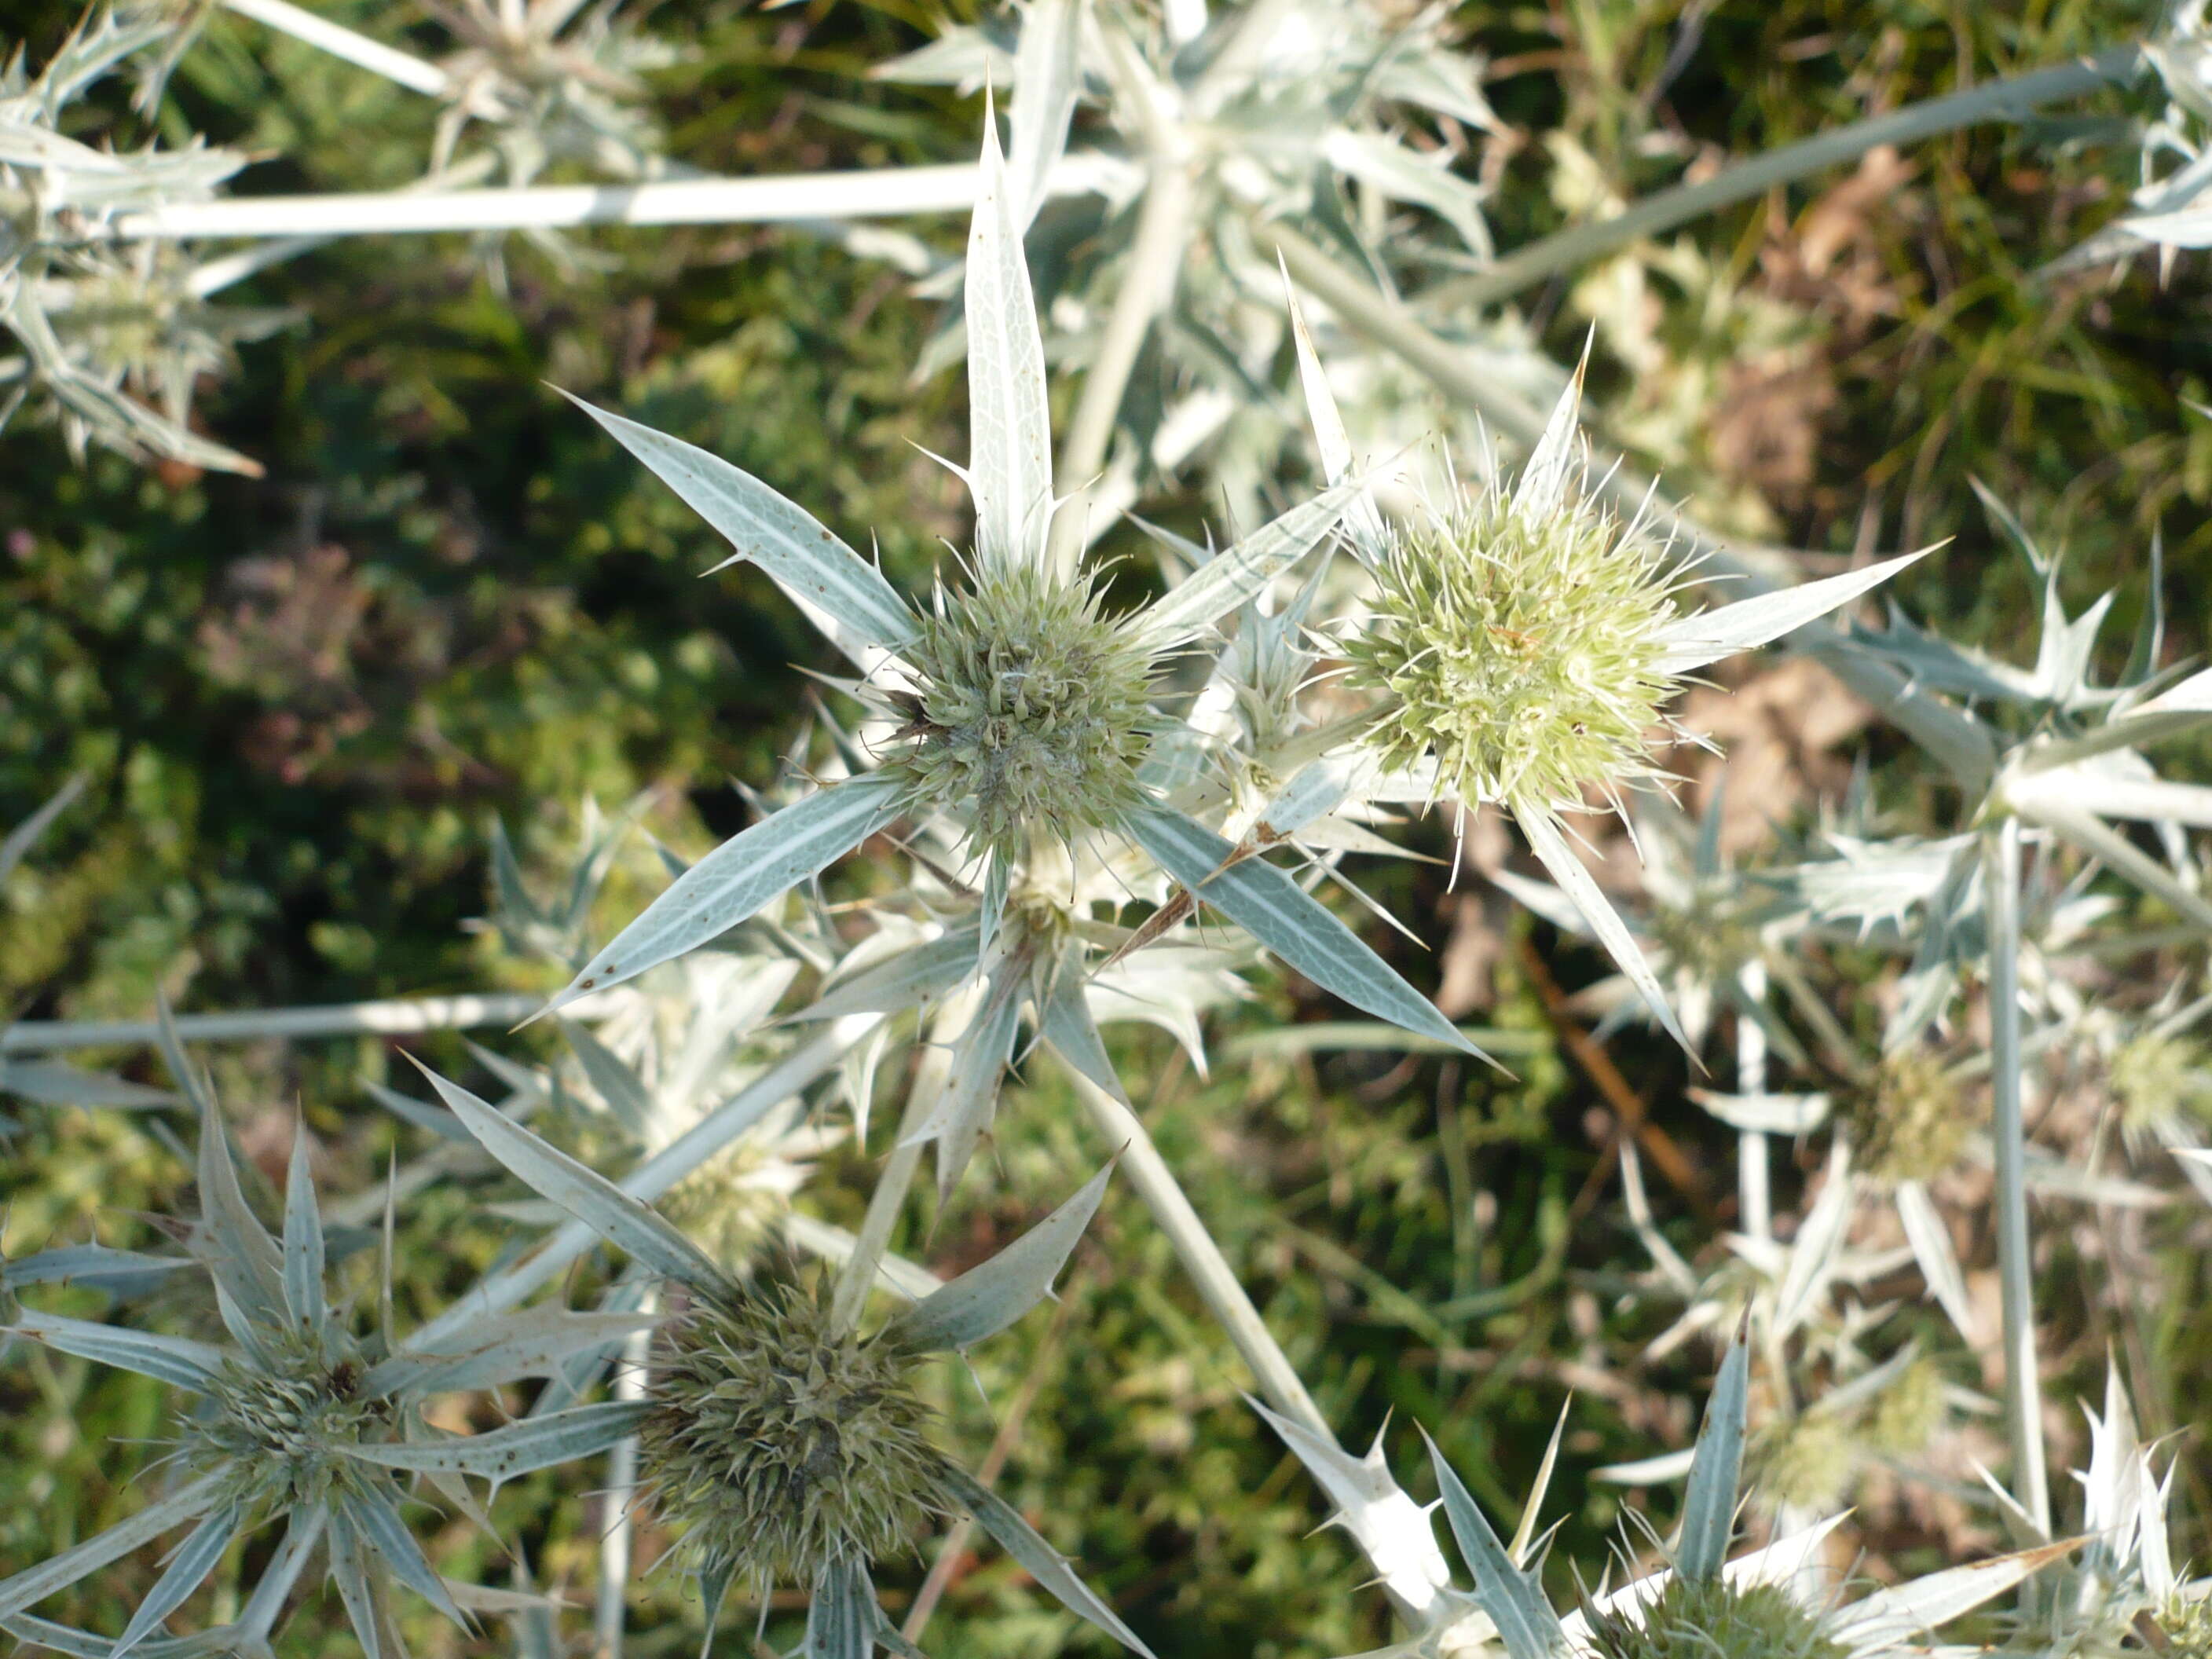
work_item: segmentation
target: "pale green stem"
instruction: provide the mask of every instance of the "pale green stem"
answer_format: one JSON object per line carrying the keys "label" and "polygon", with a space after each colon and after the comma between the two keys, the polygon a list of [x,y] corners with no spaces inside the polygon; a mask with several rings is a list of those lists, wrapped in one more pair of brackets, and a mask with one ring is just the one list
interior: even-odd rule
{"label": "pale green stem", "polygon": [[924,1146],[909,1139],[934,1106],[950,1075],[954,1042],[970,1023],[981,1002],[980,981],[944,1000],[931,1019],[928,1043],[921,1050],[894,1146],[874,1188],[860,1231],[835,1283],[830,1316],[831,1333],[846,1334],[856,1328],[871,1289],[874,1286],[892,1230],[904,1206],[919,1169]]}
{"label": "pale green stem", "polygon": [[[631,1196],[650,1203],[750,1128],[770,1111],[826,1074],[882,1021],[881,1014],[859,1014],[842,1018],[707,1115],[658,1153],[639,1164],[618,1185]],[[440,1316],[418,1328],[400,1346],[416,1350],[433,1349],[448,1339],[463,1334],[485,1316],[514,1307],[599,1244],[599,1234],[580,1219],[561,1225],[529,1254],[480,1282]]]}
{"label": "pale green stem", "polygon": [[[600,1541],[599,1578],[594,1624],[596,1659],[620,1659],[635,1541],[630,1510],[638,1475],[639,1443],[634,1435],[617,1443],[610,1452],[605,1494],[606,1522]],[[612,1382],[611,1394],[617,1401],[634,1402],[645,1399],[652,1332],[635,1332],[626,1342]],[[647,1290],[638,1310],[645,1314],[654,1312],[658,1296]]]}
{"label": "pale green stem", "polygon": [[1066,498],[1054,520],[1051,544],[1054,566],[1071,574],[1085,544],[1093,485],[1103,467],[1127,386],[1152,325],[1171,302],[1189,235],[1196,187],[1189,166],[1164,150],[1152,163],[1136,230],[1123,270],[1121,285],[1085,375],[1083,391],[1063,443],[1057,470],[1057,489]]}
{"label": "pale green stem", "polygon": [[[1757,1131],[1742,1131],[1738,1137],[1738,1170],[1741,1220],[1744,1231],[1754,1238],[1764,1240],[1771,1237],[1771,1206],[1769,1154],[1766,1134]],[[1767,1087],[1767,1045],[1765,1030],[1758,1019],[1739,1014],[1735,1033],[1737,1088],[1744,1095],[1764,1095]],[[1748,1005],[1763,1006],[1767,993],[1767,975],[1764,965],[1755,959],[1744,964],[1740,974],[1741,991]]]}
{"label": "pale green stem", "polygon": [[1334,1437],[1282,1348],[1274,1339],[1137,1115],[1120,1100],[1073,1069],[1066,1068],[1067,1077],[1097,1125],[1120,1157],[1121,1165],[1177,1254],[1203,1300],[1252,1370],[1261,1392],[1273,1408],[1334,1444]]}
{"label": "pale green stem", "polygon": [[[533,1015],[544,1003],[542,995],[503,994],[477,996],[430,997],[177,1017],[174,1024],[180,1039],[202,1042],[355,1036],[397,1036],[515,1024]],[[86,1048],[150,1045],[160,1040],[155,1021],[131,1022],[24,1022],[0,1028],[0,1054],[52,1053]]]}
{"label": "pale green stem", "polygon": [[1526,246],[1478,272],[1439,284],[1424,298],[1438,305],[1482,306],[1499,301],[1555,275],[1576,269],[1630,242],[1668,230],[1713,211],[1887,145],[1899,146],[1987,121],[2016,118],[2039,106],[2087,94],[2135,73],[2143,60],[2140,46],[2132,43],[2081,61],[2011,76],[1872,118],[1748,158],[1700,182],[1676,186],[1641,200],[1613,217],[1563,230]]}
{"label": "pale green stem", "polygon": [[2021,825],[2016,817],[2006,816],[1985,841],[1985,909],[1988,938],[1997,1257],[2001,1283],[2006,1413],[2012,1452],[2012,1492],[2046,1538],[2051,1535],[2051,1513],[2033,1320],[2031,1250],[2025,1176],[2022,1042],[2019,976]]}
{"label": "pale green stem", "polygon": [[380,43],[283,0],[222,0],[228,9],[416,92],[430,96],[443,96],[452,90],[451,77],[439,66]]}

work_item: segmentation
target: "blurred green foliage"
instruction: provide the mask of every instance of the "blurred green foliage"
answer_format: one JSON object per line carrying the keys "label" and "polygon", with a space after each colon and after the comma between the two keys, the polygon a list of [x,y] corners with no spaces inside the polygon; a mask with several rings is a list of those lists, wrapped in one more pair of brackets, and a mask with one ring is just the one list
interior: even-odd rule
{"label": "blurred green foliage", "polygon": [[[567,264],[526,243],[370,239],[327,246],[240,290],[305,313],[200,399],[209,429],[268,467],[258,482],[66,456],[49,433],[10,430],[0,472],[0,825],[17,821],[76,770],[93,789],[0,895],[0,1006],[18,1017],[143,1016],[159,986],[190,1009],[322,1001],[483,984],[484,830],[498,813],[531,842],[563,833],[578,802],[662,791],[654,827],[691,848],[744,821],[727,778],[763,781],[800,715],[818,653],[793,610],[748,569],[698,580],[720,544],[544,384],[609,403],[738,461],[916,581],[963,522],[957,484],[919,451],[960,453],[959,377],[908,378],[936,313],[896,276],[799,232],[697,228],[579,237]],[[2212,387],[2201,271],[2040,283],[2035,269],[2112,212],[2131,179],[2132,152],[2092,142],[2116,94],[2024,131],[1982,128],[1916,148],[1894,171],[1820,179],[1528,299],[1560,357],[1598,318],[1603,418],[1717,511],[1826,551],[1960,538],[1903,599],[1956,637],[2002,650],[2020,634],[2028,587],[1972,500],[1978,477],[2072,560],[2069,589],[2143,603],[2150,536],[2162,531],[2179,648],[2198,648],[2212,605],[2212,426],[2184,408]],[[1202,1083],[1158,1042],[1128,1059],[1158,1079],[1155,1132],[1350,1447],[1390,1428],[1398,1467],[1419,1423],[1502,1516],[1513,1517],[1569,1382],[1613,1371],[1635,1385],[1581,1395],[1553,1505],[1569,1517],[1559,1559],[1593,1559],[1623,1499],[1586,1470],[1686,1440],[1698,1362],[1642,1369],[1613,1297],[1641,1261],[1612,1204],[1591,1205],[1593,1091],[1547,1049],[1511,1081],[1375,1055],[1226,1066]],[[1294,1465],[1237,1397],[1242,1376],[1134,1200],[1116,1194],[1079,1256],[1066,1304],[976,1356],[994,1402],[1037,1380],[1005,1486],[1164,1651],[1317,1655],[1385,1640],[1379,1606]],[[1459,9],[1468,40],[1496,60],[1492,96],[1527,141],[1504,162],[1493,212],[1509,247],[1583,210],[1571,182],[1630,197],[1700,167],[2005,70],[2058,61],[2147,25],[2150,5],[1561,1]],[[975,104],[865,82],[865,66],[926,39],[934,13],[890,0],[759,11],[733,0],[668,0],[651,25],[690,50],[655,85],[677,155],[731,173],[947,160],[971,153]],[[428,106],[234,18],[216,17],[179,75],[172,126],[283,158],[246,174],[248,190],[390,187],[428,150]],[[122,1516],[164,1433],[159,1385],[34,1352],[0,1373],[0,1576]],[[144,1237],[132,1213],[173,1203],[184,1169],[147,1118],[33,1112],[0,1154],[8,1243]],[[354,1086],[382,1054],[333,1043],[219,1057],[251,1153],[275,1156],[295,1099],[327,1148],[330,1190],[362,1191],[401,1134]],[[1003,1176],[935,1225],[930,1247],[964,1259],[1012,1235],[1103,1152],[1044,1083],[1009,1103],[994,1151]],[[931,1641],[949,1654],[1046,1655],[1086,1639],[988,1554],[957,1576]],[[431,1193],[402,1214],[403,1297],[435,1304],[514,1237],[453,1194]],[[594,1523],[542,1475],[501,1500],[538,1577],[587,1598]],[[2203,1375],[2203,1255],[2178,1253],[2142,1359]],[[1623,1062],[1662,1121],[1717,1170],[1727,1153],[1680,1095],[1680,1061],[1632,1037]],[[58,1600],[51,1615],[112,1631],[156,1566],[141,1559]],[[667,1573],[640,1588],[637,1652],[689,1652],[695,1618]],[[1395,872],[1385,901],[1440,942],[1450,912],[1442,872]],[[284,1650],[350,1651],[336,1605],[310,1595]],[[817,1188],[832,1218],[855,1218],[869,1171],[848,1152]],[[995,1425],[965,1376],[946,1368],[948,1407],[978,1451]],[[1498,969],[1494,1024],[1544,1024],[1510,956]],[[1222,1035],[1332,1011],[1282,988]],[[15,10],[34,59],[72,12],[39,0]],[[2109,1332],[2086,1314],[2063,1362],[2086,1384]],[[491,1582],[508,1569],[456,1522],[446,1541]],[[498,1630],[473,1643],[423,1623],[423,1652],[497,1651]],[[1436,967],[1377,929],[1376,945],[1428,984]],[[2202,1390],[2162,1427],[2212,1426]],[[1686,1245],[1711,1231],[1666,1193]]]}

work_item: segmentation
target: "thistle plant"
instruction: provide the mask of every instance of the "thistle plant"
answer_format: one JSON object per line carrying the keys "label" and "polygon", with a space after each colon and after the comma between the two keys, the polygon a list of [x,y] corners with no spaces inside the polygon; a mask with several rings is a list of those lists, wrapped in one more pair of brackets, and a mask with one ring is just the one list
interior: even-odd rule
{"label": "thistle plant", "polygon": [[[169,1531],[191,1528],[109,1650],[120,1655],[152,1641],[242,1535],[281,1518],[287,1530],[234,1624],[216,1636],[251,1650],[265,1644],[319,1545],[356,1633],[370,1656],[404,1655],[390,1601],[402,1585],[461,1625],[469,1620],[454,1589],[433,1569],[404,1518],[429,1398],[538,1376],[653,1322],[636,1314],[573,1315],[554,1309],[475,1322],[459,1341],[406,1346],[390,1331],[388,1280],[378,1297],[385,1316],[376,1330],[358,1329],[353,1309],[325,1287],[327,1246],[301,1133],[294,1142],[281,1236],[269,1234],[246,1202],[215,1102],[171,1042],[172,1064],[199,1118],[198,1219],[179,1231],[186,1262],[207,1274],[228,1341],[223,1345],[40,1312],[10,1302],[7,1331],[48,1347],[160,1379],[192,1402],[177,1419],[171,1489],[128,1521],[0,1582],[0,1621],[27,1643],[76,1652],[84,1638],[29,1612],[41,1601]],[[587,1406],[546,1415],[504,1430],[498,1476],[514,1475],[611,1445],[635,1424],[635,1408]],[[34,1257],[12,1266],[11,1282],[43,1282]]]}
{"label": "thistle plant", "polygon": [[[1407,1658],[1465,1653],[1494,1643],[1513,1659],[1554,1659],[1571,1653],[1598,1659],[1659,1659],[1665,1655],[1718,1652],[1732,1659],[1855,1659],[1911,1643],[2038,1572],[2075,1547],[2077,1540],[2048,1544],[1874,1591],[1849,1602],[1820,1587],[1820,1547],[1842,1517],[1832,1515],[1730,1561],[1747,1439],[1751,1351],[1741,1336],[1728,1347],[1696,1443],[1680,1518],[1660,1570],[1634,1575],[1619,1589],[1592,1595],[1564,1616],[1547,1601],[1534,1574],[1537,1522],[1559,1443],[1555,1432],[1511,1542],[1504,1541],[1432,1441],[1431,1459],[1449,1531],[1474,1579],[1474,1591],[1437,1594],[1413,1636],[1382,1651]],[[1430,1519],[1389,1481],[1376,1456],[1370,1480],[1397,1494],[1409,1517],[1392,1535],[1402,1550],[1415,1530],[1434,1551]],[[1326,1486],[1332,1476],[1296,1436],[1285,1438]],[[1387,1571],[1367,1536],[1352,1528],[1380,1572]]]}
{"label": "thistle plant", "polygon": [[1283,872],[1262,862],[1234,863],[1228,843],[1176,805],[1206,793],[1177,777],[1200,740],[1176,734],[1148,696],[1169,666],[1321,544],[1358,498],[1358,481],[1340,483],[1255,532],[1151,605],[1109,620],[1072,548],[1054,544],[1042,349],[996,127],[987,122],[982,166],[987,183],[971,231],[966,289],[973,444],[963,477],[976,503],[977,539],[961,586],[941,585],[919,616],[871,564],[800,508],[726,462],[617,416],[593,416],[734,543],[738,559],[757,561],[862,672],[845,687],[881,715],[881,734],[864,728],[854,747],[860,769],[764,819],[698,862],[592,957],[547,1008],[554,1012],[709,942],[869,838],[906,819],[945,852],[939,884],[962,896],[969,918],[927,963],[908,964],[909,995],[945,994],[981,975],[980,1006],[961,1037],[951,1087],[908,1137],[940,1141],[940,1185],[957,1176],[988,1115],[1025,1002],[1045,1040],[1093,1082],[1114,1085],[1081,986],[1092,940],[1091,907],[1168,878],[1196,893],[1318,984],[1375,1015],[1463,1049],[1466,1040],[1358,939]]}
{"label": "thistle plant", "polygon": [[[810,1597],[808,1651],[859,1655],[901,1643],[876,1604],[871,1563],[909,1547],[931,1518],[963,1508],[1066,1606],[1139,1654],[1150,1651],[1018,1514],[935,1448],[911,1377],[929,1354],[963,1350],[1005,1329],[1045,1297],[1102,1199],[1108,1172],[1102,1172],[1013,1244],[909,1307],[867,1338],[856,1334],[859,1302],[740,1284],[659,1215],[457,1085],[430,1073],[441,1097],[497,1159],[589,1229],[696,1299],[650,1362],[640,1407],[641,1480],[665,1517],[684,1526],[687,1555],[703,1595],[709,1632],[731,1582],[742,1579],[762,1601],[775,1583],[796,1583]],[[448,1468],[489,1468],[483,1449],[506,1430],[455,1443]],[[876,1262],[857,1256],[845,1269],[864,1294]]]}
{"label": "thistle plant", "polygon": [[[1790,633],[1887,580],[1923,554],[1687,616],[1677,615],[1674,575],[1639,523],[1620,524],[1585,495],[1577,382],[1561,398],[1514,483],[1486,483],[1471,499],[1433,507],[1424,524],[1393,532],[1376,526],[1360,550],[1376,584],[1363,616],[1340,625],[1341,646],[1367,706],[1281,755],[1257,758],[1290,781],[1247,836],[1247,848],[1286,838],[1348,800],[1499,805],[1511,815],[1547,872],[1669,1034],[1691,1045],[1644,951],[1569,844],[1564,822],[1592,796],[1620,810],[1626,794],[1659,781],[1649,756],[1650,733],[1676,685],[1696,669]],[[1351,453],[1325,380],[1316,371],[1304,377],[1316,428],[1330,435],[1331,476],[1344,476]]]}

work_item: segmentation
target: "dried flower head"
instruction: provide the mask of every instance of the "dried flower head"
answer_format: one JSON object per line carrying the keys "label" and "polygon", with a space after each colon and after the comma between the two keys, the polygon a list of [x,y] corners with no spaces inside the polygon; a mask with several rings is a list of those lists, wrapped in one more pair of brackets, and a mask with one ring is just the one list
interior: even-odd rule
{"label": "dried flower head", "polygon": [[1097,590],[1088,580],[1063,582],[1033,567],[986,568],[965,591],[939,590],[933,609],[920,619],[908,652],[917,689],[898,702],[910,720],[891,766],[908,781],[918,807],[960,811],[978,845],[1011,860],[1028,850],[1032,836],[1042,832],[1065,843],[1084,832],[1112,826],[1146,798],[1136,776],[1157,718],[1148,705],[1152,656],[1127,631],[1100,614]]}
{"label": "dried flower head", "polygon": [[814,1585],[838,1563],[873,1561],[908,1551],[934,1516],[957,1506],[927,1431],[932,1413],[911,1386],[916,1358],[895,1342],[836,1332],[825,1302],[787,1285],[705,1298],[665,1334],[647,1387],[653,1408],[641,1430],[641,1466],[660,1514],[684,1528],[686,1549],[702,1576]]}
{"label": "dried flower head", "polygon": [[1972,1125],[1959,1082],[1934,1052],[1915,1048],[1884,1057],[1872,1080],[1844,1099],[1842,1116],[1865,1173],[1885,1182],[1928,1182],[1946,1172],[1963,1152]]}
{"label": "dried flower head", "polygon": [[1778,1584],[1756,1583],[1737,1585],[1719,1578],[1698,1578],[1677,1574],[1649,1603],[1589,1615],[1589,1649],[1599,1659],[1845,1659],[1848,1650],[1825,1630],[1821,1619]]}
{"label": "dried flower head", "polygon": [[1462,799],[1526,802],[1559,811],[1580,807],[1586,787],[1612,794],[1649,778],[1646,736],[1673,684],[1662,668],[1662,631],[1674,617],[1670,583],[1653,548],[1624,535],[1613,515],[1571,493],[1541,512],[1496,486],[1396,535],[1378,569],[1371,622],[1348,646],[1353,685],[1386,697],[1372,739],[1390,766],[1408,768],[1433,750],[1443,784]]}

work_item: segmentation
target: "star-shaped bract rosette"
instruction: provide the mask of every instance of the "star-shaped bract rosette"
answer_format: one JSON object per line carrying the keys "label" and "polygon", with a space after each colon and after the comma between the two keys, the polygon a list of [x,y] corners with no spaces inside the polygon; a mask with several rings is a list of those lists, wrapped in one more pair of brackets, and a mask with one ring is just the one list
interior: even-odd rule
{"label": "star-shaped bract rosette", "polygon": [[[1667,702],[1697,670],[1786,635],[1875,588],[1932,550],[1684,616],[1674,599],[1686,575],[1639,521],[1623,525],[1584,493],[1579,374],[1564,392],[1517,477],[1435,506],[1412,524],[1384,526],[1364,507],[1349,538],[1373,577],[1358,616],[1340,629],[1348,690],[1366,695],[1367,708],[1338,724],[1334,748],[1279,757],[1276,770],[1289,780],[1244,842],[1257,848],[1298,835],[1327,813],[1380,803],[1496,804],[1511,815],[1553,880],[1668,1032],[1692,1048],[1643,949],[1571,845],[1565,819],[1595,796],[1618,812],[1625,793],[1664,781],[1650,755],[1650,732],[1668,726]],[[1334,488],[1352,481],[1352,450],[1302,322],[1295,324],[1306,395]]]}
{"label": "star-shaped bract rosette", "polygon": [[[849,688],[884,718],[860,746],[864,769],[788,805],[700,860],[592,957],[547,1008],[550,1012],[716,939],[783,893],[902,820],[945,830],[979,912],[975,961],[987,984],[973,1033],[994,1055],[982,1067],[996,1078],[1026,999],[1049,1042],[1065,1050],[1030,984],[1040,961],[1059,969],[1062,951],[1008,936],[1024,911],[1066,906],[1068,854],[1078,848],[1136,850],[1169,879],[1194,891],[1307,978],[1369,1013],[1471,1052],[1458,1030],[1287,873],[1258,860],[1231,868],[1229,843],[1161,797],[1145,764],[1170,716],[1152,704],[1155,678],[1325,543],[1362,497],[1364,479],[1346,477],[1218,553],[1155,600],[1121,617],[1104,613],[1094,578],[1052,541],[1051,441],[1035,303],[993,119],[986,118],[982,188],[973,218],[965,289],[972,430],[965,479],[976,508],[976,543],[953,583],[939,582],[926,610],[909,605],[876,567],[797,505],[725,460],[618,416],[588,412],[731,541],[735,555],[763,568],[861,672]],[[1080,997],[1069,998],[1080,1047],[1102,1054]]]}

